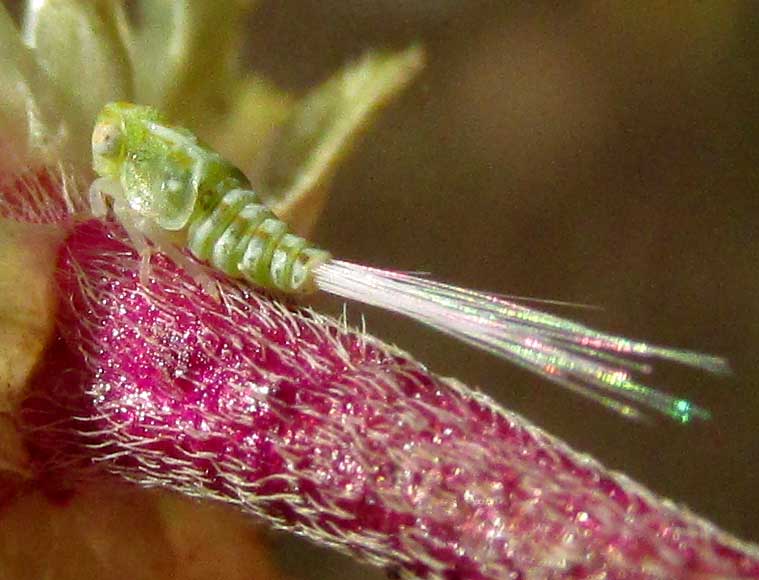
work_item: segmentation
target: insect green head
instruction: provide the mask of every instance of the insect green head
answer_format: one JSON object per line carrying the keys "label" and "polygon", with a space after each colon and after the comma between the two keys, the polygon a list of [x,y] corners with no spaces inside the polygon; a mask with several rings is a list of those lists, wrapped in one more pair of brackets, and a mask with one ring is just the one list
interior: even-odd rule
{"label": "insect green head", "polygon": [[142,106],[124,102],[114,102],[105,106],[98,116],[95,125],[92,136],[93,167],[97,174],[103,177],[118,179],[131,144],[138,142],[143,138],[144,129],[147,122],[161,122],[161,116],[156,110],[146,106]]}

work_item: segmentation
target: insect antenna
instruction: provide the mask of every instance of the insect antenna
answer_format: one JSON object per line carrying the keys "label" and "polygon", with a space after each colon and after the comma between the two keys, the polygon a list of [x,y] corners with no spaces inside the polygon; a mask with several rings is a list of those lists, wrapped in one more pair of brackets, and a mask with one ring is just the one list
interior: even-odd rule
{"label": "insect antenna", "polygon": [[323,291],[404,315],[534,372],[627,417],[641,418],[640,408],[652,409],[684,423],[696,418],[709,419],[709,412],[688,401],[655,390],[635,380],[633,372],[650,372],[650,366],[640,359],[655,358],[672,361],[716,373],[730,372],[723,358],[682,350],[665,348],[600,332],[575,322],[530,308],[505,297],[458,287],[408,273],[374,268],[332,259],[314,270],[316,285]]}

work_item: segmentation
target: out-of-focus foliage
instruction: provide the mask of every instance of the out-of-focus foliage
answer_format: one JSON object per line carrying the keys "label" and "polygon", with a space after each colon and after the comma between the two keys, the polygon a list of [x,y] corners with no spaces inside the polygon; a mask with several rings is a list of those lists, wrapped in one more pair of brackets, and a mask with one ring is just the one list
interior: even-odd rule
{"label": "out-of-focus foliage", "polygon": [[129,43],[134,65],[136,82],[135,99],[141,103],[159,107],[176,121],[193,126],[196,130],[223,117],[236,97],[235,87],[245,75],[238,64],[238,56],[245,24],[252,2],[235,0],[221,4],[213,0],[184,0],[168,3],[164,0],[142,0],[136,3],[141,25],[132,27]]}
{"label": "out-of-focus foliage", "polygon": [[78,155],[87,150],[89,142],[88,128],[105,102],[129,99],[133,93],[132,70],[124,43],[125,17],[121,3],[108,0],[85,2],[74,0],[47,0],[30,3],[24,24],[23,34],[25,42],[32,50],[37,62],[46,74],[57,95],[56,110],[69,128],[67,147],[73,147]]}
{"label": "out-of-focus foliage", "polygon": [[374,113],[407,84],[423,66],[423,56],[420,48],[413,47],[399,54],[370,54],[311,92],[295,108],[279,130],[280,135],[272,148],[266,152],[268,159],[261,180],[263,191],[268,193],[276,213],[287,219],[296,230],[304,234],[312,229],[326,201],[326,187],[338,163],[349,151],[357,132],[368,123]]}
{"label": "out-of-focus foliage", "polygon": [[146,580],[168,579],[183,580],[271,580],[278,577],[268,562],[268,556],[257,532],[249,518],[219,505],[203,503],[160,491],[136,493],[130,489],[96,488],[90,485],[65,498],[50,499],[40,492],[25,493],[3,508],[0,529],[0,567],[4,578],[15,580],[37,580],[44,578],[59,580],[103,579]]}
{"label": "out-of-focus foliage", "polygon": [[0,220],[0,480],[4,475],[29,476],[29,469],[26,456],[15,428],[14,414],[23,394],[26,383],[54,330],[54,316],[56,301],[52,278],[58,244],[61,238],[60,230],[51,226],[32,225]]}
{"label": "out-of-focus foliage", "polygon": [[18,170],[17,164],[29,158],[32,150],[36,152],[46,149],[56,148],[64,130],[62,118],[55,115],[56,107],[61,100],[30,49],[22,41],[15,24],[3,5],[0,3],[0,35],[2,49],[0,53],[0,95],[2,102],[0,109],[0,127],[5,135],[0,144],[0,151],[4,152],[0,160],[0,171]]}
{"label": "out-of-focus foliage", "polygon": [[[0,271],[4,274],[0,278],[0,352],[4,356],[0,360],[0,385],[11,392],[17,392],[26,381],[38,356],[53,330],[52,314],[55,307],[55,297],[52,278],[56,257],[57,245],[61,238],[59,229],[47,226],[16,223],[8,220],[0,220]],[[14,401],[7,391],[0,398],[0,410],[7,410]]]}

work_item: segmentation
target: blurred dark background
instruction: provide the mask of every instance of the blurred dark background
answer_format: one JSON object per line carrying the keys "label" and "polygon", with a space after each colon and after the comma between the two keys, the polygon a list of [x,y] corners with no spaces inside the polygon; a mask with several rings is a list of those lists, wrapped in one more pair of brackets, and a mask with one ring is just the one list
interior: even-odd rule
{"label": "blurred dark background", "polygon": [[[421,38],[428,50],[428,66],[419,82],[385,113],[337,177],[331,200],[315,237],[341,257],[400,269],[425,270],[453,283],[500,292],[598,305],[604,309],[559,311],[607,330],[659,343],[725,355],[733,365],[734,377],[720,378],[663,364],[650,380],[690,398],[713,411],[712,422],[682,426],[660,419],[649,425],[629,422],[518,369],[403,320],[350,305],[351,320],[356,324],[365,313],[370,332],[409,351],[442,375],[452,375],[491,394],[503,405],[658,492],[684,504],[743,539],[759,541],[759,369],[756,352],[759,341],[759,135],[757,127],[759,96],[759,21],[752,0],[711,2],[546,2],[367,0],[351,2],[262,1],[251,24],[249,53],[255,69],[289,89],[303,91],[370,47],[402,46]],[[329,553],[277,536],[279,560],[293,578],[382,577]]]}

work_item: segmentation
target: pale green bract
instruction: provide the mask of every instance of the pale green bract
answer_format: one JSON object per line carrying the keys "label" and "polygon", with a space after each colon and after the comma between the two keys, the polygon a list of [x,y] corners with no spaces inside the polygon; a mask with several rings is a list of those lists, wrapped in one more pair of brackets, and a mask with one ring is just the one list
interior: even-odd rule
{"label": "pale green bract", "polygon": [[472,345],[518,364],[628,417],[641,417],[640,407],[651,408],[682,422],[709,417],[708,412],[685,400],[659,392],[635,380],[631,372],[649,370],[637,358],[661,358],[719,373],[728,370],[725,361],[718,357],[660,347],[603,333],[496,295],[465,289],[400,272],[378,269],[332,259],[330,254],[295,234],[262,202],[243,173],[201,142],[188,130],[168,124],[159,112],[150,107],[121,102],[109,104],[100,113],[92,137],[93,165],[100,178],[94,181],[89,194],[94,215],[103,217],[109,212],[106,200],[110,198],[113,212],[142,256],[141,281],[148,283],[151,245],[168,255],[187,270],[210,294],[215,292],[213,281],[183,250],[232,277],[242,279],[260,287],[291,294],[306,293],[319,290],[402,314]]}

